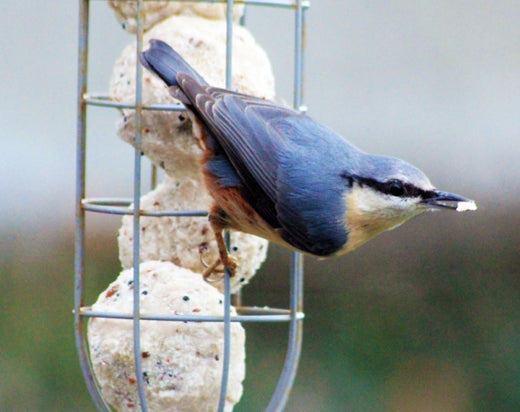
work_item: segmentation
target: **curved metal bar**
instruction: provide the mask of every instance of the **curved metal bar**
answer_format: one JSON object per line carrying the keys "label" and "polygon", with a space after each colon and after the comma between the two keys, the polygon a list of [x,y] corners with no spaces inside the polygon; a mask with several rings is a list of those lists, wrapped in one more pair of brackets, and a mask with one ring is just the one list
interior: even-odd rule
{"label": "curved metal bar", "polygon": [[[303,312],[303,255],[294,251],[292,255],[291,276],[290,304],[292,317],[289,327],[289,339],[286,357],[283,369],[278,384],[266,410],[269,412],[275,412],[282,411],[287,403],[297,370],[301,351],[303,331],[303,324],[301,320],[297,318],[297,313]],[[302,0],[297,0],[298,6],[295,13],[295,25],[294,40],[295,44],[294,79],[294,107],[301,107],[303,99],[303,74],[304,34],[305,29],[304,12],[303,4]]]}
{"label": "curved metal bar", "polygon": [[88,55],[89,16],[90,8],[89,0],[79,0],[78,59],[78,86],[77,97],[78,101],[77,114],[76,183],[76,196],[75,237],[75,251],[74,264],[75,268],[74,289],[74,328],[76,345],[81,369],[90,395],[96,407],[101,411],[109,412],[110,408],[103,399],[95,379],[89,355],[85,337],[86,329],[84,318],[80,316],[80,309],[83,304],[85,264],[85,215],[84,210],[81,206],[81,201],[84,197],[86,184],[86,103],[83,97],[87,89]]}
{"label": "curved metal bar", "polygon": [[[132,205],[132,201],[128,199],[112,198],[91,198],[89,199],[85,199],[81,202],[84,210],[93,212],[120,215],[134,215],[134,209],[128,207]],[[164,210],[160,211],[140,210],[139,213],[140,216],[167,217],[165,216],[190,217],[206,217],[209,213],[205,210]]]}
{"label": "curved metal bar", "polygon": [[[101,107],[109,107],[119,109],[136,109],[136,105],[135,102],[119,102],[111,99],[108,95],[100,94],[96,94],[86,93],[84,96],[85,102],[89,105]],[[175,103],[171,104],[162,104],[142,105],[140,110],[168,111],[186,111],[185,107],[179,103]]]}
{"label": "curved metal bar", "polygon": [[301,7],[306,9],[310,7],[310,1],[304,1],[300,2],[297,0],[239,0],[234,3],[242,3],[246,5],[267,6],[275,7],[292,8],[296,8],[300,7],[301,2]]}
{"label": "curved metal bar", "polygon": [[[288,8],[297,8],[299,1],[297,0],[235,0],[234,3],[239,4],[259,6],[275,7]],[[201,2],[224,3],[228,0],[192,0],[190,1]],[[301,6],[306,9],[310,7],[310,1],[306,0],[301,2]],[[179,1],[184,1],[182,0],[176,0]]]}
{"label": "curved metal bar", "polygon": [[[298,312],[294,315],[290,310],[282,309],[278,309],[246,307],[247,308],[237,308],[238,315],[230,316],[230,322],[289,322],[294,316],[299,320],[303,320],[305,316],[303,312]],[[224,322],[224,316],[208,315],[181,315],[159,314],[140,314],[140,320],[170,321],[185,322]],[[128,313],[118,312],[112,312],[94,311],[89,307],[81,307],[79,310],[79,316],[89,317],[133,320],[133,315]]]}
{"label": "curved metal bar", "polygon": [[[106,107],[118,109],[136,109],[135,103],[127,102],[120,102],[112,100],[107,94],[98,94],[86,93],[84,97],[86,104],[101,107]],[[172,104],[156,104],[144,105],[140,108],[143,110],[164,111],[186,111],[185,107],[179,103],[174,103]],[[308,107],[303,104],[295,108],[300,112],[305,113],[308,111]]]}
{"label": "curved metal bar", "polygon": [[266,412],[278,412],[283,411],[288,400],[296,374],[299,362],[301,351],[303,332],[303,318],[297,315],[302,312],[303,304],[303,255],[297,252],[293,252],[292,258],[291,279],[291,289],[290,293],[291,303],[291,310],[287,351],[283,369],[274,393],[266,409]]}

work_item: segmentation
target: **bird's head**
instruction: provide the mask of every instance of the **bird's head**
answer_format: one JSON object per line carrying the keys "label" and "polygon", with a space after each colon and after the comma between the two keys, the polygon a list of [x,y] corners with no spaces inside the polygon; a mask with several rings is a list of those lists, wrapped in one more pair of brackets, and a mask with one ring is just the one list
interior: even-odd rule
{"label": "bird's head", "polygon": [[423,172],[408,163],[396,158],[364,154],[357,170],[351,170],[345,173],[343,177],[347,180],[348,189],[345,193],[346,212],[345,219],[345,226],[349,233],[347,245],[343,249],[341,253],[345,253],[361,245],[383,231],[393,229],[412,217],[428,210],[449,209],[458,211],[475,210],[476,206],[474,201],[455,194],[437,190]]}

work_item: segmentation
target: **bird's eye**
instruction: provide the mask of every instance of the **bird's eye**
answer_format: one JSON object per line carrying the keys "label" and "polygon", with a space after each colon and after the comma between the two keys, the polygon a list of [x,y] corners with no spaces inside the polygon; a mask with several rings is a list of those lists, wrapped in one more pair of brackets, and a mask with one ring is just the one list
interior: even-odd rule
{"label": "bird's eye", "polygon": [[405,189],[402,183],[396,180],[395,180],[388,182],[386,185],[386,189],[389,194],[397,197],[402,196],[405,194]]}
{"label": "bird's eye", "polygon": [[353,177],[346,173],[341,174],[341,176],[345,181],[348,187],[352,187],[354,183],[354,177]]}

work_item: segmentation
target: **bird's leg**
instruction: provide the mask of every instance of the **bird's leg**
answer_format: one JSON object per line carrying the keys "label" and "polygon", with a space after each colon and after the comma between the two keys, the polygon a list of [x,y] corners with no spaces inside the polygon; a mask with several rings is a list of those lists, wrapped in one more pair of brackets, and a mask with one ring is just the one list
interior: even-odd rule
{"label": "bird's leg", "polygon": [[209,215],[209,222],[214,233],[215,239],[216,240],[220,258],[214,263],[206,268],[206,270],[202,273],[205,280],[214,272],[218,265],[222,263],[229,272],[230,276],[234,276],[238,265],[236,259],[228,253],[223,234],[223,231],[227,228],[227,224],[225,220],[225,213],[219,207],[213,207]]}

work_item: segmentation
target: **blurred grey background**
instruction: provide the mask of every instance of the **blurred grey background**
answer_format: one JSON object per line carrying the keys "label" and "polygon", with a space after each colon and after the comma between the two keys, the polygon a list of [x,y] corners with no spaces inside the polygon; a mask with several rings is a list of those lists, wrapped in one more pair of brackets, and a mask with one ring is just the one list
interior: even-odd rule
{"label": "blurred grey background", "polygon": [[[520,1],[378,1],[366,2],[315,0],[307,14],[304,98],[311,116],[334,129],[365,150],[400,157],[422,168],[438,187],[476,199],[480,209],[477,213],[459,214],[440,213],[423,216],[334,262],[306,261],[306,316],[302,363],[287,410],[413,411],[517,411],[520,404],[520,255],[518,227],[520,220]],[[76,361],[72,327],[73,277],[73,250],[78,2],[37,0],[29,2],[4,2],[0,20],[0,77],[1,81],[0,140],[1,155],[0,250],[1,289],[0,366],[4,374],[0,388],[0,410],[93,410]],[[117,138],[115,130],[116,111],[89,108],[88,196],[131,196],[133,150]],[[284,351],[286,328],[252,325],[248,330],[248,370],[244,397],[236,410],[262,410],[275,383]],[[292,11],[250,6],[246,24],[270,56],[280,97],[292,101]],[[92,1],[89,91],[106,92],[113,62],[132,37],[122,30],[104,1]],[[119,272],[115,239],[120,220],[89,219],[89,285],[93,300]],[[272,246],[269,261],[244,293],[245,303],[287,306],[287,252]],[[267,332],[272,338],[268,346],[264,340]]]}

